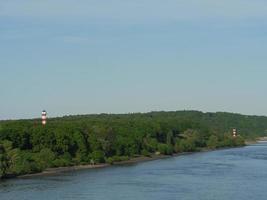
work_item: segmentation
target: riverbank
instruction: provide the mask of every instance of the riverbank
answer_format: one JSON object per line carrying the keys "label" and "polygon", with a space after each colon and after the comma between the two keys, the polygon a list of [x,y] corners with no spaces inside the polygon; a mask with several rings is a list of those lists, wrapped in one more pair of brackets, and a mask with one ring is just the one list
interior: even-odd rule
{"label": "riverbank", "polygon": [[199,148],[192,152],[187,152],[177,153],[170,155],[159,154],[159,152],[155,153],[148,156],[138,156],[128,159],[130,160],[119,161],[111,163],[93,164],[95,165],[89,164],[79,165],[75,166],[71,166],[52,168],[48,168],[41,172],[25,174],[16,176],[16,175],[9,174],[3,178],[2,179],[20,178],[24,178],[40,176],[46,176],[53,175],[66,172],[79,170],[86,169],[94,169],[107,167],[113,165],[122,165],[133,164],[142,162],[155,160],[173,157],[179,156],[186,155],[199,152],[206,152],[219,150],[233,148],[235,147],[225,147],[223,148],[212,149],[206,148]]}
{"label": "riverbank", "polygon": [[[147,161],[151,161],[161,159],[179,156],[186,155],[194,153],[205,152],[216,151],[226,149],[234,148],[239,147],[243,147],[241,146],[238,146],[234,147],[225,147],[212,149],[210,148],[197,148],[196,151],[191,152],[187,152],[177,153],[170,155],[159,154],[159,152],[155,153],[156,154],[151,154],[148,156],[144,156],[140,155],[140,156],[133,157],[127,160],[114,162],[112,163],[92,164],[88,164],[73,166],[62,167],[52,168],[45,169],[44,171],[37,173],[26,174],[17,176],[9,176],[5,177],[5,179],[14,178],[24,178],[40,176],[46,176],[53,175],[61,173],[79,170],[86,169],[93,169],[104,168],[113,165],[121,165],[134,164]],[[263,140],[263,138],[258,138],[257,140],[253,141],[245,141],[245,142],[244,146],[249,145],[251,145]]]}
{"label": "riverbank", "polygon": [[27,178],[31,177],[42,176],[53,175],[61,173],[73,171],[85,169],[95,169],[108,167],[114,165],[122,165],[133,164],[147,161],[151,161],[165,158],[169,158],[175,156],[184,155],[189,153],[179,153],[181,154],[167,155],[151,155],[150,157],[142,156],[136,157],[125,161],[115,162],[112,164],[107,164],[109,163],[90,165],[92,164],[86,165],[82,165],[65,167],[53,168],[49,168],[43,171],[44,172],[29,174],[17,176],[17,178]]}
{"label": "riverbank", "polygon": [[[156,154],[152,154],[149,156],[139,156],[131,158],[129,160],[114,162],[111,164],[107,163],[99,164],[94,164],[96,165],[89,164],[73,166],[61,167],[53,168],[49,168],[41,172],[37,173],[26,174],[17,176],[13,175],[6,176],[5,179],[16,178],[26,178],[40,176],[46,176],[58,174],[62,173],[67,172],[85,169],[93,169],[104,168],[113,165],[122,165],[133,164],[147,161],[151,161],[161,159],[173,157],[195,153],[202,152],[216,151],[225,149],[236,148],[234,147],[225,147],[221,148],[212,149],[206,148],[198,148],[196,151],[192,152],[188,152],[178,153],[170,155]],[[259,140],[255,141],[246,141],[244,146],[257,143],[258,141],[262,141],[264,139],[260,138]],[[239,147],[241,146],[236,146]]]}
{"label": "riverbank", "polygon": [[245,143],[247,145],[251,145],[256,144],[262,142],[267,142],[267,137],[258,137],[260,138],[256,138],[255,140],[246,140]]}
{"label": "riverbank", "polygon": [[49,168],[47,169],[42,172],[30,174],[22,175],[16,177],[19,178],[23,178],[32,177],[41,176],[52,175],[66,172],[79,170],[84,169],[92,169],[103,168],[111,165],[107,164],[97,164],[95,165],[85,165],[71,166],[67,167]]}
{"label": "riverbank", "polygon": [[66,199],[78,200],[91,199],[112,199],[121,200],[138,198],[138,200],[180,199],[195,200],[218,199],[223,200],[236,199],[249,200],[253,199],[262,200],[266,200],[266,189],[265,185],[267,178],[265,171],[267,154],[267,143],[258,145],[250,145],[243,148],[233,148],[225,150],[217,150],[212,152],[196,153],[189,155],[174,157],[158,160],[120,166],[112,166],[107,168],[83,170],[50,176],[14,179],[0,182],[0,200],[13,200],[30,199],[43,200]]}
{"label": "riverbank", "polygon": [[92,164],[86,165],[82,165],[65,167],[51,168],[46,169],[42,172],[38,173],[29,174],[17,176],[16,178],[28,178],[40,176],[46,176],[58,174],[66,172],[68,172],[86,169],[92,169],[105,168],[110,166],[119,165],[127,165],[156,160],[163,159],[185,155],[189,155],[189,154],[205,152],[217,151],[227,149],[236,148],[238,147],[223,147],[225,148],[210,149],[204,148],[194,152],[187,152],[177,153],[170,155],[166,155],[158,154],[160,155],[155,154],[148,156],[140,156],[132,158],[128,160],[123,161],[115,162],[112,164],[107,164],[109,163],[90,165]]}

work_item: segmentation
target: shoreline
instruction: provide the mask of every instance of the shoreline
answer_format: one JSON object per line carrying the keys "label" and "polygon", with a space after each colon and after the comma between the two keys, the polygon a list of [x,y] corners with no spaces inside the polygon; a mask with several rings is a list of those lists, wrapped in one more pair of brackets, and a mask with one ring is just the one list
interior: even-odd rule
{"label": "shoreline", "polygon": [[[187,152],[177,153],[170,155],[161,155],[163,154],[157,155],[156,154],[149,156],[151,157],[145,156],[141,156],[135,157],[125,161],[114,162],[113,164],[106,163],[100,164],[91,165],[91,164],[86,165],[68,166],[67,167],[49,168],[47,169],[42,172],[30,174],[21,175],[13,177],[11,178],[26,178],[39,177],[59,174],[61,173],[74,171],[90,169],[99,169],[108,167],[113,166],[128,165],[157,160],[169,158],[176,157],[198,153],[202,153],[216,151],[222,150],[236,148],[240,148],[238,147],[222,147],[224,148],[210,149],[200,149],[199,151],[191,152]],[[243,147],[245,146],[241,146],[239,147]],[[248,144],[244,145],[247,146],[247,145]]]}
{"label": "shoreline", "polygon": [[42,172],[30,174],[28,174],[16,176],[13,178],[29,178],[33,177],[42,176],[53,175],[62,173],[67,172],[75,171],[85,169],[93,169],[106,168],[106,167],[132,164],[136,164],[138,163],[156,160],[173,157],[188,154],[192,153],[190,152],[186,152],[188,153],[184,153],[169,155],[153,155],[149,157],[143,156],[141,156],[135,157],[125,161],[114,162],[113,164],[106,163],[100,164],[91,165],[91,164],[86,165],[68,166],[66,167],[50,168],[47,169]]}
{"label": "shoreline", "polygon": [[267,137],[260,137],[254,140],[247,140],[245,141],[245,145],[250,145],[257,144],[261,142],[267,142]]}
{"label": "shoreline", "polygon": [[104,164],[88,165],[84,165],[70,166],[54,168],[49,168],[41,172],[30,174],[28,174],[16,176],[13,178],[28,178],[41,176],[45,176],[59,174],[61,173],[75,171],[85,169],[93,169],[104,168],[110,166],[110,164],[102,163]]}

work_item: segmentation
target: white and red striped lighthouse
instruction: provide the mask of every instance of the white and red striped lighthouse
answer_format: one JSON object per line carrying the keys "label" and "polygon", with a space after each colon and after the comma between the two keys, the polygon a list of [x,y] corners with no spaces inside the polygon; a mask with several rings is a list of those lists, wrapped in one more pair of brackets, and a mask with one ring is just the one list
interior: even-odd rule
{"label": "white and red striped lighthouse", "polygon": [[44,109],[42,112],[42,125],[46,125],[47,121],[47,113]]}
{"label": "white and red striped lighthouse", "polygon": [[233,137],[237,137],[237,131],[234,127],[233,132]]}

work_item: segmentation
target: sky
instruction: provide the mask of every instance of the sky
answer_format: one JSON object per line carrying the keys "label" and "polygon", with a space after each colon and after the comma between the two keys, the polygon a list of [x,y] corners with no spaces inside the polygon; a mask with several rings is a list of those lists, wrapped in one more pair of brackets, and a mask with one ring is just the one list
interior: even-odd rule
{"label": "sky", "polygon": [[0,119],[40,118],[41,110],[46,109],[49,117],[79,114],[102,113],[124,113],[168,110],[198,110],[206,112],[224,111],[254,115],[267,115],[267,56],[267,0],[227,0],[221,1],[205,0],[49,0],[0,0]]}

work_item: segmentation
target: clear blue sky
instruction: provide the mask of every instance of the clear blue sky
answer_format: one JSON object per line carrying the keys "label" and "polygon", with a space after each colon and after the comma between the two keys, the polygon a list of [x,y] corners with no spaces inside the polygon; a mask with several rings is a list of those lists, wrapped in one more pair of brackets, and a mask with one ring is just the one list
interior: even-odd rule
{"label": "clear blue sky", "polygon": [[42,109],[46,109],[51,117],[71,114],[144,112],[155,110],[175,110],[192,109],[206,111],[225,111],[249,114],[267,115],[267,9],[267,0],[227,0],[221,1],[205,0],[87,0],[0,0],[0,119],[39,117]]}

